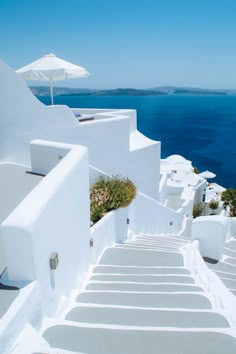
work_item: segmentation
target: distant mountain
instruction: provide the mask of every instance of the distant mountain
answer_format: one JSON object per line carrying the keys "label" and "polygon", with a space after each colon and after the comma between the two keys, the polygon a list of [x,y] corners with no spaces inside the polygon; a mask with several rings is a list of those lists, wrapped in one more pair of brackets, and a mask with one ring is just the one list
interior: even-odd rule
{"label": "distant mountain", "polygon": [[[103,96],[107,96],[111,95],[118,96],[124,95],[137,96],[164,95],[221,95],[236,94],[236,90],[224,90],[212,89],[190,88],[186,87],[166,86],[162,86],[149,89],[120,88],[114,89],[103,89],[105,90],[97,89],[76,88],[60,87],[54,87],[53,91],[55,96],[64,95],[82,95]],[[32,86],[31,89],[33,93],[37,96],[46,96],[50,95],[49,86]]]}
{"label": "distant mountain", "polygon": [[[168,94],[164,92],[160,92],[157,90],[136,89],[132,88],[121,88],[104,90],[86,89],[69,88],[65,87],[54,87],[53,90],[55,96],[62,95],[86,95],[101,96],[116,95],[114,96],[127,95],[137,96],[139,95],[143,96],[152,95],[164,95]],[[32,86],[34,87],[30,87],[33,93],[38,96],[46,96],[50,94],[49,87],[45,86]]]}
{"label": "distant mountain", "polygon": [[[53,87],[53,92],[55,96],[62,95],[85,95],[90,94],[96,92],[96,90],[94,89],[89,89],[81,88],[83,89],[78,88],[58,87]],[[50,95],[50,90],[49,86],[31,86],[30,88],[33,93],[38,96],[46,96]]]}
{"label": "distant mountain", "polygon": [[227,93],[222,91],[214,90],[210,90],[192,89],[183,89],[179,88],[175,90],[174,94],[194,95],[227,95]]}
{"label": "distant mountain", "polygon": [[178,87],[172,86],[161,86],[160,87],[156,87],[149,89],[153,91],[154,91],[158,90],[157,91],[163,92],[169,95],[170,94],[174,94],[174,93],[177,88]]}
{"label": "distant mountain", "polygon": [[156,90],[167,94],[170,95],[176,94],[193,95],[223,95],[233,93],[235,93],[235,90],[226,90],[212,89],[192,88],[186,87],[166,86],[160,86],[162,87],[157,87],[150,89],[154,91]]}
{"label": "distant mountain", "polygon": [[117,88],[119,89],[107,90],[99,90],[93,93],[92,95],[101,96],[114,95],[118,96],[123,95],[140,96],[155,95],[165,95],[168,93],[157,91],[159,90],[149,90],[143,89],[125,88]]}

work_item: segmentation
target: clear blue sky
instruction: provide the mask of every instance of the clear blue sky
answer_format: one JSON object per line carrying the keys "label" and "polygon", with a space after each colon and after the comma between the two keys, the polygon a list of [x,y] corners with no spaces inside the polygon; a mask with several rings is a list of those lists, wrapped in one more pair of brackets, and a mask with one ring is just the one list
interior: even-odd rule
{"label": "clear blue sky", "polygon": [[63,86],[97,88],[111,88],[124,87],[149,88],[164,85],[170,85],[212,88],[236,88],[236,0],[52,0],[0,0],[0,58],[13,68],[17,69],[31,62],[48,53],[53,53],[64,59],[87,68],[91,75],[88,79],[72,80],[59,83]]}

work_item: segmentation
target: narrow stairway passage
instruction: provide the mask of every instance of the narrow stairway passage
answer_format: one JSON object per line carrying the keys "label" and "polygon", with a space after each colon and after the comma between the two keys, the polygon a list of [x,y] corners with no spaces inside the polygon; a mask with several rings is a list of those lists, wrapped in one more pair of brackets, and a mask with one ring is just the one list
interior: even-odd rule
{"label": "narrow stairway passage", "polygon": [[150,236],[140,235],[129,241],[109,247],[102,256],[98,265],[96,265],[84,291],[77,295],[75,303],[66,314],[64,320],[46,329],[43,335],[52,347],[85,354],[211,354],[236,354],[236,339],[233,335],[234,332],[223,313],[216,312],[211,303],[211,298],[201,285],[197,284],[190,272],[184,265],[182,247],[190,242],[187,238],[172,235],[162,236]]}

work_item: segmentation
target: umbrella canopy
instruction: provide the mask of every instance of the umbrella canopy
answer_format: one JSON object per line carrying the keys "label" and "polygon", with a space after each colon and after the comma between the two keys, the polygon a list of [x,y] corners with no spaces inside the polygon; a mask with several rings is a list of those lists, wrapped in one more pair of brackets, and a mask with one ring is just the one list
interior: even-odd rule
{"label": "umbrella canopy", "polygon": [[202,178],[209,179],[217,177],[215,176],[217,175],[213,173],[207,170],[208,171],[205,171],[201,173],[199,173],[199,176],[204,177]]}
{"label": "umbrella canopy", "polygon": [[86,77],[89,75],[88,71],[84,68],[73,64],[57,57],[53,54],[47,54],[41,58],[21,68],[16,71],[18,73],[26,80],[30,80],[49,81],[50,83],[51,104],[53,104],[53,81],[57,81],[71,79]]}

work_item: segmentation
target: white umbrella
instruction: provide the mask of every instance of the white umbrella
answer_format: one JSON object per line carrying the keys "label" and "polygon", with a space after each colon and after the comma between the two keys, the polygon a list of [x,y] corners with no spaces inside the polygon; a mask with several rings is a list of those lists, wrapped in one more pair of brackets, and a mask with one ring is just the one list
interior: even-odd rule
{"label": "white umbrella", "polygon": [[201,173],[199,173],[199,176],[204,177],[202,178],[209,179],[217,177],[215,176],[217,175],[213,173],[207,170],[208,171],[205,171]]}
{"label": "white umbrella", "polygon": [[84,68],[73,64],[57,57],[53,54],[48,54],[37,60],[21,68],[16,71],[18,73],[26,80],[32,80],[49,81],[50,83],[50,87],[51,103],[53,106],[53,81],[65,80],[83,77],[87,77],[89,75],[88,71]]}

